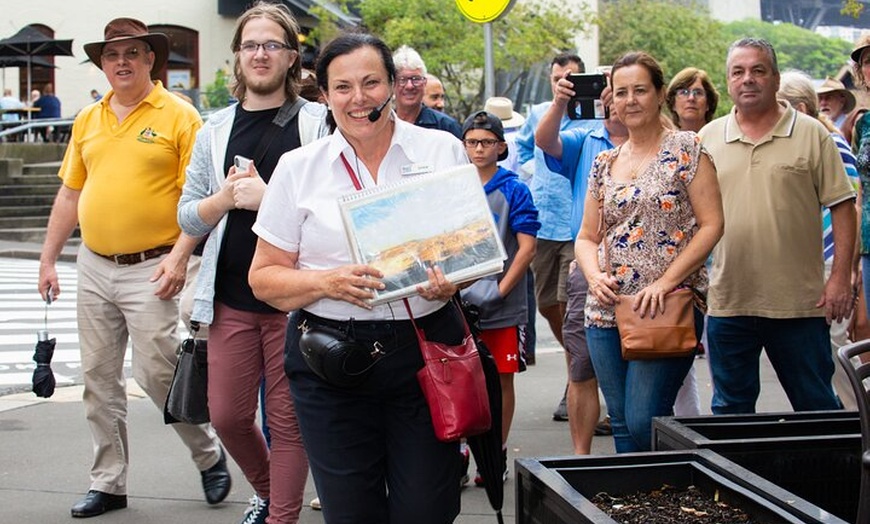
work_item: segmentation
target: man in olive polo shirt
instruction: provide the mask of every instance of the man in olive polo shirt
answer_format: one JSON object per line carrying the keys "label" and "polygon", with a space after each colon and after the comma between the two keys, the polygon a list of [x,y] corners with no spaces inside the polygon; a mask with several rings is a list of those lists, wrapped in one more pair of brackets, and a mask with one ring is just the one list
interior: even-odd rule
{"label": "man in olive polo shirt", "polygon": [[[725,212],[725,234],[714,251],[709,297],[708,328],[709,356],[714,385],[713,413],[753,413],[760,390],[758,357],[764,348],[795,411],[839,409],[831,384],[834,368],[829,345],[829,323],[849,316],[853,302],[850,262],[856,236],[855,193],[846,178],[836,145],[823,125],[775,98],[780,84],[774,48],[764,39],[744,39],[731,44],[727,59],[727,88],[735,105],[731,113],[708,124],[699,133],[717,168]],[[826,282],[823,274],[821,206],[831,209],[835,249],[832,274]]]}
{"label": "man in olive polo shirt", "polygon": [[[149,74],[165,65],[170,43],[164,34],[149,33],[142,21],[119,17],[105,27],[104,40],[83,46],[92,63],[103,71],[112,88],[102,100],[83,109],[75,119],[70,140],[59,174],[62,182],[52,210],[40,263],[38,289],[43,298],[62,294],[55,266],[58,255],[78,222],[83,240],[77,256],[77,317],[84,384],[83,400],[95,450],[88,494],[71,508],[72,517],[91,517],[127,507],[127,476],[129,459],[124,360],[128,338],[133,342],[132,376],[161,411],[164,406],[177,359],[178,292],[183,288],[188,260],[197,240],[180,233],[176,216],[185,170],[201,120],[195,108],[168,92],[159,81],[153,83]],[[213,505],[223,500],[230,491],[230,477],[218,438],[210,425],[173,424],[201,474],[206,501]]]}

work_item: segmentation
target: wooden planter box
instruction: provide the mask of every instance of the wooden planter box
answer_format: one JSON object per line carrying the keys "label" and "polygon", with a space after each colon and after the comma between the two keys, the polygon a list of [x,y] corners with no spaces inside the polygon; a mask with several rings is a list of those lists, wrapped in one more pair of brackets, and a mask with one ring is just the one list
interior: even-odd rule
{"label": "wooden planter box", "polygon": [[762,522],[775,524],[782,523],[844,523],[840,519],[709,450],[704,449],[676,452],[657,452],[536,459],[529,458],[516,460],[516,522],[520,524],[575,524],[579,523],[612,524],[616,522],[589,500],[601,491],[616,496],[659,489],[666,484],[682,489],[692,485],[711,496],[717,492],[720,500],[740,509]]}
{"label": "wooden planter box", "polygon": [[660,451],[671,450],[710,449],[756,474],[849,522],[856,519],[860,489],[861,455],[862,450],[860,421],[856,411],[823,411],[689,417],[661,417],[653,419],[652,436],[652,449]]}

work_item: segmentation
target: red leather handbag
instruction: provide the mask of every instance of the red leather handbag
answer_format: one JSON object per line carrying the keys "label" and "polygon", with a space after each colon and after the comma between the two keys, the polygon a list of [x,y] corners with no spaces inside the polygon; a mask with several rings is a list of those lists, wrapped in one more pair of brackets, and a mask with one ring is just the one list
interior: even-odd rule
{"label": "red leather handbag", "polygon": [[483,433],[490,428],[492,421],[484,372],[475,341],[460,310],[460,316],[464,325],[465,335],[461,344],[454,346],[426,340],[424,332],[417,326],[406,299],[405,305],[415,329],[425,365],[417,373],[417,378],[430,409],[432,421],[436,436],[440,441],[449,442]]}

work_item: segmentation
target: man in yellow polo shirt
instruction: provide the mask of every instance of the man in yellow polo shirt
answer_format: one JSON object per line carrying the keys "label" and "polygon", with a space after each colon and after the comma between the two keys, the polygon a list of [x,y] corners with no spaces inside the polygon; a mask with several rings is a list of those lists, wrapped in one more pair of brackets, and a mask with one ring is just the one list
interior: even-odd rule
{"label": "man in yellow polo shirt", "polygon": [[[128,443],[126,394],[123,367],[128,337],[134,346],[133,377],[159,409],[165,402],[177,359],[178,294],[184,283],[188,259],[198,240],[181,234],[176,218],[176,209],[197,130],[202,126],[197,110],[150,79],[151,70],[159,70],[167,60],[169,45],[166,35],[150,33],[141,21],[120,17],[105,26],[105,40],[83,46],[91,61],[104,72],[112,88],[101,101],[79,112],[59,174],[63,183],[54,202],[41,258],[38,288],[42,297],[61,295],[56,269],[56,258],[78,222],[83,240],[77,256],[78,283],[77,316],[84,381],[83,399],[94,445],[91,485],[86,496],[71,508],[72,517],[91,517],[127,506]],[[189,449],[201,476],[206,499],[212,505],[224,500],[230,490],[230,478],[222,448],[211,425],[176,424],[172,426]]]}
{"label": "man in yellow polo shirt", "polygon": [[[735,104],[732,113],[708,124],[699,133],[717,168],[725,212],[725,233],[713,253],[708,316],[709,359],[714,383],[713,413],[753,413],[760,390],[759,363],[761,348],[765,350],[795,411],[839,409],[831,384],[834,369],[829,340],[829,323],[848,317],[852,309],[851,261],[856,235],[855,193],[847,179],[837,147],[824,126],[776,98],[780,79],[774,48],[763,39],[743,39],[731,45],[726,63],[728,91]],[[826,282],[823,272],[821,206],[831,210],[835,250],[831,275]]]}

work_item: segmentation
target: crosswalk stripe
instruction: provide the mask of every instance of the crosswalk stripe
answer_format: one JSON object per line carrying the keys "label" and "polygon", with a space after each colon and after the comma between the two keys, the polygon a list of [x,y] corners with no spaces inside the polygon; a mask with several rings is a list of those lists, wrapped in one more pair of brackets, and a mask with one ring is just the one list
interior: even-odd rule
{"label": "crosswalk stripe", "polygon": [[[47,307],[37,292],[39,261],[16,259],[0,259],[0,340],[0,387],[4,387],[30,384],[34,367],[33,354],[37,339],[37,331],[47,326],[50,338],[56,338],[56,347],[52,361],[52,367],[58,384],[72,384],[80,373],[80,355],[76,319],[75,299],[77,288],[77,272],[74,264],[59,263],[56,267],[62,293],[60,299]],[[129,367],[130,356],[128,348],[127,363]]]}

